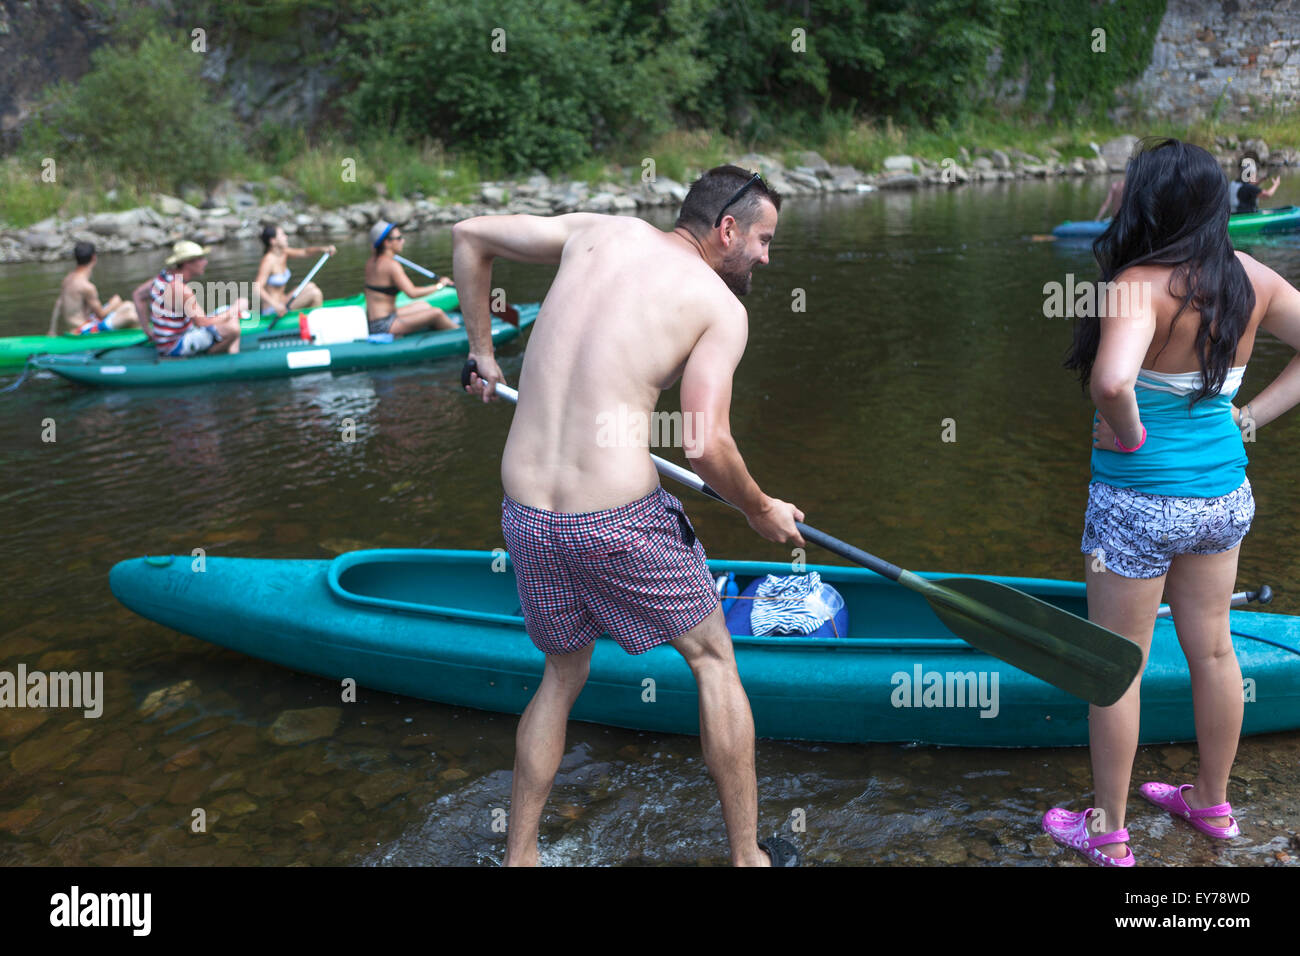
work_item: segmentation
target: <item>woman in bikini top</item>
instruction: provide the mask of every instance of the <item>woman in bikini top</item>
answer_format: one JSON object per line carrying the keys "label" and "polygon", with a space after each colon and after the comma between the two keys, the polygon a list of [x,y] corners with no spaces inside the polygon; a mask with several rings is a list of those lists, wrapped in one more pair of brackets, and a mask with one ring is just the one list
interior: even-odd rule
{"label": "woman in bikini top", "polygon": [[[288,297],[293,293],[289,284],[292,273],[288,266],[288,259],[305,257],[327,253],[333,255],[337,249],[332,245],[295,248],[289,246],[287,236],[282,227],[268,224],[262,231],[260,237],[264,247],[264,254],[260,262],[255,287],[261,297],[261,315],[285,315],[288,305]],[[293,301],[292,306],[295,310],[306,310],[320,306],[323,302],[323,293],[314,282],[308,282]]]}
{"label": "woman in bikini top", "polygon": [[443,310],[421,301],[413,301],[398,307],[395,300],[400,291],[413,300],[422,299],[451,283],[445,277],[428,286],[415,286],[395,257],[403,246],[404,238],[400,226],[381,220],[370,231],[372,254],[365,265],[364,282],[367,317],[371,333],[402,335],[420,331],[452,329],[458,326]]}

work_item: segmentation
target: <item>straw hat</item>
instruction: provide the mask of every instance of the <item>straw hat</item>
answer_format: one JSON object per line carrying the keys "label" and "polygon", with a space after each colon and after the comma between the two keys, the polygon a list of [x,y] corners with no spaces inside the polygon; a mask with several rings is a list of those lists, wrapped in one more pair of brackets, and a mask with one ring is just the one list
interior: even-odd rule
{"label": "straw hat", "polygon": [[165,265],[175,265],[205,256],[209,250],[192,241],[182,240],[175,243],[172,248],[172,255],[165,260]]}

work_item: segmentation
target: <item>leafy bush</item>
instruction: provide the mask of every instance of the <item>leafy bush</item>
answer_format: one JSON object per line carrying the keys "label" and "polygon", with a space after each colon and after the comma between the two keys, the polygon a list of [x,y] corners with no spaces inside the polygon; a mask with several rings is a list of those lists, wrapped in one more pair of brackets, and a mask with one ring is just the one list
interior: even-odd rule
{"label": "leafy bush", "polygon": [[[474,151],[480,158],[510,170],[532,167],[559,169],[573,165],[631,132],[651,135],[671,125],[673,103],[706,81],[708,73],[689,59],[691,15],[699,0],[675,1],[654,29],[627,30],[627,8],[612,12],[572,0],[487,0],[466,6],[457,0],[387,0],[378,15],[349,29],[357,44],[347,64],[356,86],[347,103],[357,131],[441,140]],[[679,23],[685,36],[662,46],[662,23]]]}
{"label": "leafy bush", "polygon": [[99,166],[160,189],[171,189],[180,183],[212,184],[234,163],[239,135],[230,108],[215,99],[200,73],[200,55],[190,51],[189,41],[153,31],[142,38],[136,50],[119,44],[99,48],[92,56],[90,70],[75,84],[61,83],[49,90],[39,117],[24,133],[25,149],[64,159],[94,159]]}

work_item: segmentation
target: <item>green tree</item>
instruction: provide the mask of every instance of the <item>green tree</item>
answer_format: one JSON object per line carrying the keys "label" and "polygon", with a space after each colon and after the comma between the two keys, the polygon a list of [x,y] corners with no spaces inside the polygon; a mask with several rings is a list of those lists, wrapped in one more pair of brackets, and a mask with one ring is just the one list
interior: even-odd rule
{"label": "green tree", "polygon": [[119,44],[101,47],[92,55],[90,70],[75,84],[63,82],[49,90],[38,118],[23,135],[25,144],[53,155],[92,160],[102,166],[158,188],[171,188],[180,183],[211,184],[229,168],[236,153],[238,130],[229,107],[218,99],[200,73],[200,55],[190,51],[189,39],[157,31],[147,34],[135,49]]}

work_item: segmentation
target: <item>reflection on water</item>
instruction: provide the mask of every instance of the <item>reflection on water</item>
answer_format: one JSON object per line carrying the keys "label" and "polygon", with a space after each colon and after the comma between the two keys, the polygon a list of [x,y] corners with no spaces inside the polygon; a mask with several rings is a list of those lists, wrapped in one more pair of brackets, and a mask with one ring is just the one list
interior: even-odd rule
{"label": "reflection on water", "polygon": [[[499,461],[511,409],[468,402],[458,389],[459,359],[416,366],[162,391],[97,392],[38,377],[0,402],[7,599],[0,607],[0,667],[103,671],[105,714],[93,722],[65,710],[0,709],[0,863],[289,864],[493,863],[505,846],[492,812],[507,806],[516,719],[365,691],[345,705],[336,685],[204,644],[131,615],[107,591],[107,571],[117,560],[147,552],[321,559],[361,546],[490,548],[501,545]],[[1078,578],[1091,408],[1061,365],[1070,322],[1042,317],[1043,284],[1094,274],[1089,250],[1030,238],[1096,208],[1106,181],[996,184],[978,188],[788,202],[768,266],[755,274],[749,347],[736,381],[732,426],[752,472],[767,491],[799,503],[812,523],[908,568]],[[808,822],[795,839],[813,863],[1080,865],[1039,832],[1040,814],[1054,804],[1085,807],[1090,783],[1087,750],[1006,751],[760,742],[763,830],[787,829],[797,808]],[[544,860],[554,863],[724,864],[727,852],[717,799],[695,739],[575,724],[543,828]],[[1133,797],[1128,822],[1144,863],[1294,864],[1300,733],[1244,740],[1229,792],[1245,836],[1219,847]],[[1264,429],[1250,457],[1259,518],[1243,549],[1239,585],[1273,584],[1279,611],[1300,614],[1297,506],[1290,471],[1300,424],[1289,418]],[[42,329],[63,265],[0,266],[0,335]],[[695,527],[713,556],[783,560],[786,550],[759,540],[728,508],[687,497]],[[1194,746],[1144,747],[1133,779],[1192,780]],[[361,239],[347,242],[317,278],[328,297],[357,292],[366,251]],[[106,257],[95,272],[101,291],[128,289],[156,267],[160,252]],[[518,302],[542,298],[550,270],[499,263],[494,276]],[[212,279],[252,277],[260,245],[219,246],[208,269]],[[1261,340],[1243,390],[1252,396],[1290,359],[1290,348]],[[1300,242],[1271,238],[1251,251],[1293,281],[1300,281]],[[446,229],[414,234],[409,257],[444,272],[451,251]],[[502,366],[514,381],[526,343],[503,347]],[[207,833],[192,832],[193,809],[206,811]],[[955,419],[957,442],[939,440],[947,418]],[[56,423],[57,441],[40,440],[47,419]],[[807,311],[791,310],[800,289]]]}

